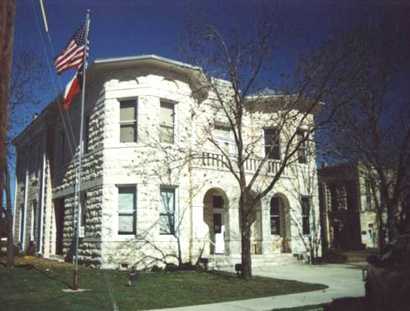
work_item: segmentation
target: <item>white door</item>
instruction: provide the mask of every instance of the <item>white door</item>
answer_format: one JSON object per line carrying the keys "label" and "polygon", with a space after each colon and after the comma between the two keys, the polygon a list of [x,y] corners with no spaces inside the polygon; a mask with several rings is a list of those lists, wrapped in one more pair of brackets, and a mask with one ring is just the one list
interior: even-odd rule
{"label": "white door", "polygon": [[224,236],[225,226],[223,225],[222,212],[218,212],[214,211],[214,233],[215,253],[218,254],[223,254],[224,252]]}

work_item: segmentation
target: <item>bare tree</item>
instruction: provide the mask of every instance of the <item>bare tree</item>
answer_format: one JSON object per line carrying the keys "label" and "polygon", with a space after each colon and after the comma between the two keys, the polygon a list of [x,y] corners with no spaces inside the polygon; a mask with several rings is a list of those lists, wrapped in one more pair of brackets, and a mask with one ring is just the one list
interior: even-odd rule
{"label": "bare tree", "polygon": [[[320,222],[318,188],[318,176],[316,168],[316,163],[306,161],[306,165],[302,168],[294,165],[289,167],[294,178],[291,184],[289,193],[293,195],[296,202],[300,202],[300,205],[292,206],[290,215],[291,221],[296,229],[295,233],[299,238],[305,250],[306,256],[305,260],[312,264],[316,263],[322,252],[322,247]],[[310,157],[314,158],[316,151],[312,142],[308,141],[306,145],[306,149],[299,149],[299,157]]]}
{"label": "bare tree", "polygon": [[[376,204],[379,226],[379,242],[383,244],[384,236],[382,214],[386,212],[387,216],[388,238],[392,239],[402,230],[409,229],[409,211],[407,206],[403,204],[409,192],[408,187],[410,176],[410,125],[408,121],[410,116],[410,107],[408,99],[404,96],[406,90],[400,84],[408,69],[409,64],[407,60],[408,43],[401,40],[403,34],[391,25],[381,24],[370,27],[368,26],[357,29],[349,35],[349,40],[355,45],[358,62],[356,67],[360,77],[349,92],[354,100],[340,111],[329,133],[328,141],[332,146],[332,155],[337,159],[359,162],[363,166],[373,186],[373,194]],[[348,45],[343,45],[344,51],[352,48]]]}
{"label": "bare tree", "polygon": [[44,71],[42,63],[39,59],[37,54],[31,51],[25,51],[16,54],[11,76],[8,109],[9,117],[6,125],[8,134],[6,140],[7,156],[4,167],[4,188],[6,200],[6,207],[1,206],[6,217],[7,237],[7,262],[9,267],[14,265],[13,221],[13,213],[11,201],[11,177],[10,173],[14,168],[15,153],[11,146],[12,139],[22,127],[26,125],[28,121],[32,119],[35,111],[37,110],[40,102],[40,97],[43,90],[45,80]]}
{"label": "bare tree", "polygon": [[[272,191],[288,167],[298,163],[298,150],[308,141],[313,139],[315,132],[329,122],[337,112],[338,108],[351,100],[344,90],[350,89],[357,77],[356,69],[345,64],[357,60],[352,50],[341,50],[335,42],[327,42],[310,56],[301,59],[289,86],[283,87],[279,94],[273,94],[271,90],[276,86],[266,77],[272,73],[273,52],[276,43],[275,38],[276,28],[273,21],[276,17],[272,15],[257,19],[256,26],[251,34],[243,32],[239,29],[231,32],[223,32],[214,25],[203,21],[191,24],[187,39],[188,47],[186,51],[189,61],[203,68],[204,86],[209,92],[209,98],[198,105],[208,105],[230,130],[234,138],[235,152],[227,153],[222,144],[210,134],[207,141],[221,154],[220,160],[238,183],[239,193],[239,219],[241,234],[241,254],[243,277],[248,278],[252,276],[250,249],[251,226],[255,219],[255,211],[262,198]],[[276,129],[264,135],[260,131],[250,136],[245,129],[264,112],[266,117],[264,127]],[[217,117],[204,122],[203,134],[211,133],[216,126]],[[251,175],[247,170],[248,161],[253,161],[255,166]],[[314,122],[314,116],[321,108],[321,117]],[[265,145],[265,152],[261,151],[261,146]],[[280,144],[280,156],[276,158]],[[322,101],[330,102],[323,107]]]}

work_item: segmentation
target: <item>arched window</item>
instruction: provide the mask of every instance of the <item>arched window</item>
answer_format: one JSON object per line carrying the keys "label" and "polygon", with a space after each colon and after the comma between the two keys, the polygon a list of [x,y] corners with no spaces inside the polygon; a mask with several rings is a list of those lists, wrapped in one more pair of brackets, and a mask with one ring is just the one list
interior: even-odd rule
{"label": "arched window", "polygon": [[280,198],[278,197],[273,197],[271,200],[270,216],[271,232],[272,235],[280,235]]}

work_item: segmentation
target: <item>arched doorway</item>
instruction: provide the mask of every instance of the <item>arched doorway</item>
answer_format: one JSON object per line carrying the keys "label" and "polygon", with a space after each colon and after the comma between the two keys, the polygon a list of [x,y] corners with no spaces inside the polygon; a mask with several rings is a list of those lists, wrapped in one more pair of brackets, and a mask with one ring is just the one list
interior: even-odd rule
{"label": "arched doorway", "polygon": [[289,204],[287,198],[281,194],[277,194],[273,196],[270,202],[270,225],[271,235],[277,236],[281,238],[281,252],[286,253],[291,252],[290,242],[291,240],[290,225]]}
{"label": "arched doorway", "polygon": [[208,225],[209,229],[209,233],[211,242],[210,248],[210,252],[214,254],[227,254],[227,249],[225,240],[227,233],[229,223],[228,206],[228,202],[227,197],[224,191],[218,188],[212,188],[207,191],[204,197],[204,222]]}

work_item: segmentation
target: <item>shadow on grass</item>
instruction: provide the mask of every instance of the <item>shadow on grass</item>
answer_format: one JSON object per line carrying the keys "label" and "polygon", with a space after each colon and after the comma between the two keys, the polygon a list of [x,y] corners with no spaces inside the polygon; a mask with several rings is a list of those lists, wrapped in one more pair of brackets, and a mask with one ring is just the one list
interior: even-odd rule
{"label": "shadow on grass", "polygon": [[52,281],[59,283],[65,287],[69,288],[73,288],[72,287],[69,283],[64,280],[59,279],[57,276],[55,276],[51,275],[51,273],[41,269],[37,268],[35,265],[31,264],[16,264],[14,268],[18,269],[20,268],[28,270],[33,270],[39,273],[43,276]]}

